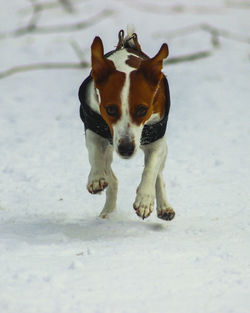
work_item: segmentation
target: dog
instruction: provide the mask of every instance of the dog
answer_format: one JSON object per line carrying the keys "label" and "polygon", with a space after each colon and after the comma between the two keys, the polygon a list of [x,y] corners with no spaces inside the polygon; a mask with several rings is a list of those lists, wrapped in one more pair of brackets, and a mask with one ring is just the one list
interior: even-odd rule
{"label": "dog", "polygon": [[148,57],[141,49],[136,33],[125,35],[122,29],[118,34],[118,43],[115,49],[105,55],[102,41],[100,37],[95,37],[91,46],[91,59],[92,69],[90,75],[84,80],[79,89],[80,111],[80,116],[85,126],[86,144],[88,151],[91,168],[88,178],[87,189],[92,194],[96,194],[106,189],[106,201],[104,207],[99,216],[106,219],[116,208],[118,181],[112,170],[111,165],[113,157],[113,149],[117,152],[119,156],[125,159],[131,158],[140,147],[145,153],[145,165],[140,183],[137,189],[135,202],[133,206],[137,215],[143,219],[147,218],[153,211],[155,199],[157,206],[157,217],[166,220],[172,220],[176,214],[166,198],[165,186],[162,173],[167,155],[167,146],[165,134],[170,106],[170,99],[168,82],[162,71],[163,61],[168,55],[168,47],[165,42],[153,58]]}

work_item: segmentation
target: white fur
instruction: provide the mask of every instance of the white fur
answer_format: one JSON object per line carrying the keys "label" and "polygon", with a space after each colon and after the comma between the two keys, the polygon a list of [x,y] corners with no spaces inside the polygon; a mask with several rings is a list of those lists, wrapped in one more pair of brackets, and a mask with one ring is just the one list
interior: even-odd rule
{"label": "white fur", "polygon": [[[114,133],[113,138],[114,149],[118,152],[118,148],[120,141],[126,138],[131,142],[135,143],[135,153],[138,149],[140,145],[140,139],[142,130],[142,126],[138,126],[132,122],[129,112],[129,100],[130,78],[130,74],[133,68],[128,65],[124,66],[124,61],[121,67],[126,75],[125,83],[121,92],[121,118],[113,126]],[[120,64],[115,63],[116,67],[120,69]],[[128,58],[128,53],[126,53],[125,60]],[[125,49],[120,51],[126,51]]]}
{"label": "white fur", "polygon": [[91,108],[91,109],[100,114],[100,97],[99,90],[95,88],[93,79],[89,84],[89,86],[87,90],[87,99],[86,99],[88,104]]}
{"label": "white fur", "polygon": [[121,49],[112,54],[107,58],[110,60],[112,60],[117,70],[118,70],[127,74],[128,73],[135,69],[131,67],[127,64],[126,65],[126,61],[131,53],[129,53],[125,48]]}
{"label": "white fur", "polygon": [[99,216],[104,218],[115,209],[116,205],[118,183],[116,178],[111,168],[111,164],[113,159],[113,148],[109,144],[107,140],[96,134],[90,130],[86,130],[86,143],[88,150],[91,169],[88,179],[87,189],[91,193],[97,193],[101,192],[104,188],[108,186],[106,194],[106,201],[103,209]]}

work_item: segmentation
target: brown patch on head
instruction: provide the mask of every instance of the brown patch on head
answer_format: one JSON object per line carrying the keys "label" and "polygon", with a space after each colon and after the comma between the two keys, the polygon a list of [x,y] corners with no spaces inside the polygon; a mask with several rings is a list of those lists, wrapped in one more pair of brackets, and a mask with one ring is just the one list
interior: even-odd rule
{"label": "brown patch on head", "polygon": [[108,125],[112,134],[113,134],[113,124],[117,122],[121,116],[121,91],[123,86],[125,82],[126,74],[118,71],[116,71],[110,75],[107,80],[97,86],[100,93],[100,111],[102,116]]}
{"label": "brown patch on head", "polygon": [[153,58],[146,60],[142,62],[138,71],[140,71],[148,82],[152,85],[158,85],[158,84],[161,79],[163,74],[161,71],[162,69],[163,59],[167,58],[167,57],[169,53],[167,44],[164,43],[161,47],[158,53]]}
{"label": "brown patch on head", "polygon": [[162,80],[164,74],[161,72],[163,59],[168,56],[168,48],[166,44],[163,44],[161,48],[155,57],[142,61],[138,69],[130,73],[130,91],[129,96],[130,114],[133,120],[137,125],[144,124],[150,117],[152,113],[158,113],[162,116],[164,112],[165,93],[164,84]]}
{"label": "brown patch on head", "polygon": [[[138,70],[137,70],[130,72],[130,81],[129,100],[130,114],[132,118],[132,119],[137,125],[144,124],[147,119],[151,116],[153,110],[152,105],[156,89],[148,83],[142,73],[138,72]],[[142,107],[144,107],[148,110],[144,117],[143,115],[142,117],[138,117],[136,112]]]}
{"label": "brown patch on head", "polygon": [[142,61],[142,59],[140,59],[140,58],[133,55],[129,55],[129,56],[125,63],[131,67],[135,68],[139,68],[140,65]]}
{"label": "brown patch on head", "polygon": [[107,123],[110,129],[111,133],[113,133],[113,129],[112,125],[120,118],[121,114],[121,91],[125,81],[126,75],[124,73],[117,71],[113,62],[109,60],[104,57],[104,51],[102,41],[99,37],[96,37],[93,42],[91,47],[91,51],[92,69],[91,75],[95,83],[95,87],[99,90],[100,94],[100,111],[102,116]]}
{"label": "brown patch on head", "polygon": [[149,59],[149,58],[145,53],[140,50],[135,50],[135,49],[130,47],[126,47],[127,52],[134,54],[143,59]]}

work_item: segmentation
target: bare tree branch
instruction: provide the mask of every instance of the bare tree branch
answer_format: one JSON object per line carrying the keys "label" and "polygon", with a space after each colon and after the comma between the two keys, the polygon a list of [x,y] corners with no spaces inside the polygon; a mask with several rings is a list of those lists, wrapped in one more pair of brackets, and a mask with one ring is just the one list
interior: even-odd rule
{"label": "bare tree branch", "polygon": [[70,43],[70,44],[74,51],[80,62],[83,62],[84,53],[81,49],[77,42],[75,40],[71,40]]}
{"label": "bare tree branch", "polygon": [[179,36],[184,36],[182,35],[193,33],[198,31],[201,30],[201,25],[199,24],[197,25],[191,25],[187,26],[177,29],[176,29],[172,31],[159,31],[153,34],[153,36],[155,36],[157,38],[167,37],[169,39],[175,38]]}
{"label": "bare tree branch", "polygon": [[59,1],[65,10],[66,11],[70,13],[73,13],[75,11],[73,6],[70,0],[59,0]]}
{"label": "bare tree branch", "polygon": [[237,34],[235,34],[227,30],[219,28],[217,28],[207,24],[201,24],[201,28],[206,31],[213,35],[213,34],[217,34],[217,36],[220,36],[229,39],[237,41],[244,43],[250,44],[250,37],[244,37]]}
{"label": "bare tree branch", "polygon": [[27,28],[30,32],[31,31],[36,27],[38,19],[39,19],[40,15],[39,7],[36,2],[36,0],[30,0],[32,4],[32,13],[31,18],[28,24]]}
{"label": "bare tree branch", "polygon": [[224,29],[218,28],[216,28],[208,24],[199,24],[197,25],[193,25],[189,26],[170,32],[159,32],[154,35],[159,38],[163,36],[169,38],[175,38],[179,36],[183,36],[183,35],[197,32],[202,30],[209,33],[212,37],[212,43],[215,47],[219,45],[218,40],[218,36],[222,37],[240,42],[249,44],[250,42],[250,37],[245,37],[232,33],[231,32]]}
{"label": "bare tree branch", "polygon": [[24,35],[28,33],[30,34],[33,33],[37,34],[52,33],[58,33],[67,32],[78,31],[87,27],[89,27],[96,23],[100,21],[100,19],[109,16],[114,13],[112,12],[114,11],[105,9],[99,13],[92,17],[87,20],[80,22],[69,24],[56,25],[46,26],[36,26],[31,29],[29,25],[25,27],[19,28],[11,32],[7,33],[0,33],[0,39],[11,37],[18,37]]}
{"label": "bare tree branch", "polygon": [[170,58],[165,61],[164,60],[164,65],[168,65],[180,63],[194,61],[201,59],[206,58],[212,55],[212,51],[206,50],[208,51],[203,51],[190,54],[181,56],[173,57]]}
{"label": "bare tree branch", "polygon": [[35,33],[50,33],[67,32],[78,31],[87,27],[89,27],[96,23],[100,21],[101,18],[106,17],[114,13],[110,10],[104,10],[87,20],[80,22],[71,24],[67,24],[48,26],[42,26],[38,27],[35,29]]}
{"label": "bare tree branch", "polygon": [[5,78],[12,75],[23,72],[38,70],[42,70],[59,69],[81,69],[86,68],[90,66],[88,62],[74,63],[67,62],[63,63],[53,63],[47,62],[49,63],[40,63],[32,64],[17,66],[11,68],[5,71],[1,72],[0,73],[0,79]]}
{"label": "bare tree branch", "polygon": [[[56,9],[60,7],[60,6],[64,6],[65,11],[69,12],[67,13],[72,13],[72,8],[74,11],[73,3],[68,0],[58,0],[60,1],[55,1],[39,2],[35,4],[37,8],[38,11],[43,11],[47,10]],[[28,7],[21,9],[19,12],[26,14],[26,13],[30,13],[31,9],[32,10],[34,9],[30,7]],[[82,1],[83,0],[78,0],[78,2]],[[64,2],[68,2],[67,4]],[[76,0],[73,1],[76,2]],[[71,6],[71,10],[70,8]]]}
{"label": "bare tree branch", "polygon": [[250,9],[250,2],[248,1],[249,2],[242,0],[244,1],[239,2],[238,0],[237,2],[229,0],[230,1],[226,1],[226,3],[225,3],[227,7],[231,8],[242,9]]}
{"label": "bare tree branch", "polygon": [[190,5],[186,6],[181,4],[171,5],[165,5],[161,6],[150,3],[140,2],[132,0],[130,1],[123,2],[127,5],[135,7],[137,9],[142,10],[153,13],[162,14],[194,14],[221,14],[225,8],[222,6],[209,6]]}
{"label": "bare tree branch", "polygon": [[[90,68],[90,64],[87,62],[81,60],[81,62],[79,63],[69,63],[71,62],[55,63],[50,62],[46,63],[40,63],[17,66],[16,66],[9,69],[0,73],[0,79],[2,79],[18,73],[39,70],[65,69],[77,69]],[[164,62],[164,65],[169,65],[186,62],[194,61],[208,57],[213,53],[210,51],[201,51],[203,52],[199,52],[191,54],[175,57],[171,57]]]}

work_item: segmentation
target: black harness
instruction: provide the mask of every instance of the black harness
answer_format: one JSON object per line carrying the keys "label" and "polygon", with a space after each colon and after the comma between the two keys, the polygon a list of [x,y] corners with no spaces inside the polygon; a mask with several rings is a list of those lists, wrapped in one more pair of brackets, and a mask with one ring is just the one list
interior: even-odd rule
{"label": "black harness", "polygon": [[[80,107],[80,117],[83,122],[85,127],[85,131],[88,129],[105,138],[109,141],[112,146],[113,140],[109,127],[101,115],[92,110],[88,104],[86,100],[87,89],[89,84],[92,80],[92,77],[89,75],[83,82],[80,87],[78,95],[81,104]],[[141,139],[141,145],[149,144],[163,137],[165,133],[167,125],[168,117],[170,106],[170,98],[168,82],[164,75],[163,80],[164,80],[165,92],[165,99],[166,97],[165,106],[165,112],[164,117],[160,121],[150,125],[144,125],[142,132]]]}

